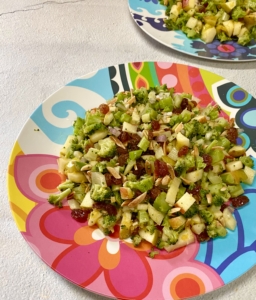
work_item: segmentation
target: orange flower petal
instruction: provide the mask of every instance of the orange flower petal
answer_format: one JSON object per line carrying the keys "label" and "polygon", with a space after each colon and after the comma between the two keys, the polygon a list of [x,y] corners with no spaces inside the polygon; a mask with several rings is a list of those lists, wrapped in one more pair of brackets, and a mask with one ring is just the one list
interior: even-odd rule
{"label": "orange flower petal", "polygon": [[97,229],[97,227],[95,226],[84,226],[86,227],[82,227],[77,230],[74,235],[74,241],[79,245],[88,245],[93,243],[96,241],[92,238],[92,234],[95,229]]}
{"label": "orange flower petal", "polygon": [[107,244],[108,240],[106,239],[104,239],[101,245],[99,252],[99,262],[102,267],[109,270],[116,268],[120,261],[120,251],[119,251],[115,254],[110,254],[107,250]]}

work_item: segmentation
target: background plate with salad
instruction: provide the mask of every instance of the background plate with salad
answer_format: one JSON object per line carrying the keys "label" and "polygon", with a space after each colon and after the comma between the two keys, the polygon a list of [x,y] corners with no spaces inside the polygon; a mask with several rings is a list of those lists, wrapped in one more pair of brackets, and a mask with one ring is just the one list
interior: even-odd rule
{"label": "background plate with salad", "polygon": [[175,88],[176,92],[188,92],[201,99],[201,105],[205,106],[213,101],[221,107],[230,118],[235,118],[237,126],[243,129],[236,141],[247,150],[247,154],[255,160],[255,146],[253,137],[255,106],[255,99],[236,84],[208,71],[194,67],[179,64],[162,62],[132,62],[101,69],[71,82],[51,96],[38,107],[24,126],[13,148],[9,164],[8,185],[9,199],[13,215],[18,228],[27,242],[41,259],[55,271],[75,284],[93,292],[109,297],[127,299],[182,299],[207,293],[223,286],[239,277],[255,265],[255,245],[256,227],[254,213],[256,204],[253,199],[256,191],[255,185],[243,185],[245,193],[250,200],[249,204],[242,207],[234,213],[238,226],[224,238],[219,238],[202,243],[194,243],[171,252],[161,251],[152,258],[148,257],[152,246],[146,243],[137,248],[127,241],[120,241],[115,232],[109,236],[105,236],[98,228],[77,222],[70,217],[70,209],[68,203],[63,201],[63,208],[59,209],[49,204],[47,200],[50,194],[57,193],[56,186],[66,179],[58,171],[57,158],[66,139],[73,131],[73,122],[78,116],[83,117],[86,111],[110,99],[118,92],[143,87],[158,86],[162,84]]}
{"label": "background plate with salad", "polygon": [[[201,21],[198,24],[195,16],[193,13],[189,23],[189,28],[187,25],[188,17],[184,22],[184,16],[180,14],[176,21],[171,21],[169,16],[169,28],[174,26],[174,30],[167,29],[164,19],[167,19],[166,12],[167,7],[163,5],[157,0],[128,0],[129,8],[132,16],[137,25],[147,34],[152,38],[170,48],[186,54],[202,58],[215,60],[240,62],[241,61],[251,61],[256,60],[256,42],[254,38],[246,47],[241,44],[241,38],[239,43],[233,39],[229,39],[228,31],[233,30],[230,26],[230,19],[228,16],[226,21],[227,28],[224,26],[218,26],[219,35],[224,42],[220,42],[217,38],[210,42],[206,43],[195,35],[196,29]],[[211,23],[205,31],[209,29],[208,33],[214,29],[217,25],[212,26],[212,16],[207,20]],[[188,5],[194,6],[197,1],[182,1]],[[180,11],[178,6],[173,2],[177,8],[170,14],[173,16]],[[238,1],[229,1],[226,10],[229,9],[229,3],[234,3],[238,4]],[[186,35],[196,37],[192,39],[187,37]],[[180,26],[177,25],[177,20],[180,22]],[[251,1],[251,2],[255,7],[255,2]],[[220,14],[217,10],[215,15]],[[186,13],[191,12],[190,8]],[[253,16],[255,17],[254,11],[252,11]],[[206,33],[207,38],[210,36]],[[222,11],[225,12],[223,8]]]}

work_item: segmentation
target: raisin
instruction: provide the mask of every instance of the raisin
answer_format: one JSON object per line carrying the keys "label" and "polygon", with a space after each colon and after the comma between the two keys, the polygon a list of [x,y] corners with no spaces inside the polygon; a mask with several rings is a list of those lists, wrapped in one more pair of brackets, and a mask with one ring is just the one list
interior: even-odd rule
{"label": "raisin", "polygon": [[227,134],[226,136],[229,141],[234,144],[236,144],[236,140],[238,136],[238,132],[236,128],[233,127],[227,130]]}
{"label": "raisin", "polygon": [[122,178],[115,178],[113,175],[112,177],[112,181],[114,185],[121,185],[122,183]]}
{"label": "raisin", "polygon": [[89,210],[75,209],[74,208],[71,212],[71,217],[77,221],[80,222],[86,222],[89,214]]}
{"label": "raisin", "polygon": [[109,106],[106,104],[101,104],[99,107],[100,112],[103,114],[107,114],[109,111]]}
{"label": "raisin", "polygon": [[105,211],[110,215],[115,215],[117,214],[117,210],[115,206],[109,203],[102,202],[100,203],[95,203],[93,204],[93,208],[100,210],[104,210]]}
{"label": "raisin", "polygon": [[181,102],[180,107],[183,111],[184,110],[188,107],[189,103],[187,98],[183,98]]}
{"label": "raisin", "polygon": [[206,168],[205,166],[204,171],[208,172],[208,171],[212,170],[213,166],[212,168],[212,158],[211,156],[207,154],[203,154],[202,156],[203,160],[206,165]]}
{"label": "raisin", "polygon": [[155,173],[156,177],[163,177],[169,174],[169,172],[167,164],[164,162],[159,160],[155,160],[154,165],[155,169]]}
{"label": "raisin", "polygon": [[155,200],[157,197],[161,192],[161,191],[158,187],[154,187],[150,190],[149,194],[151,199]]}
{"label": "raisin", "polygon": [[127,154],[128,152],[128,150],[126,149],[120,148],[122,147],[117,147],[117,151],[118,155]]}
{"label": "raisin", "polygon": [[111,186],[113,183],[112,179],[112,175],[109,173],[105,173],[107,174],[104,174],[107,186]]}
{"label": "raisin", "polygon": [[128,141],[129,139],[130,141],[130,137],[129,133],[128,133],[124,131],[122,131],[119,137],[118,137],[121,142],[124,143]]}
{"label": "raisin", "polygon": [[152,120],[151,123],[152,129],[156,131],[160,129],[160,123],[156,120]]}
{"label": "raisin", "polygon": [[129,155],[127,152],[126,154],[122,154],[119,156],[118,157],[118,162],[120,166],[124,166],[127,162]]}
{"label": "raisin", "polygon": [[185,155],[189,152],[189,147],[185,146],[183,146],[179,149],[178,153],[178,157],[181,157]]}
{"label": "raisin", "polygon": [[235,207],[235,208],[243,206],[249,202],[249,198],[247,196],[243,195],[239,196],[238,196],[230,199],[231,202],[233,207]]}
{"label": "raisin", "polygon": [[148,130],[148,139],[149,141],[153,140],[154,135],[153,137],[153,131],[152,130]]}

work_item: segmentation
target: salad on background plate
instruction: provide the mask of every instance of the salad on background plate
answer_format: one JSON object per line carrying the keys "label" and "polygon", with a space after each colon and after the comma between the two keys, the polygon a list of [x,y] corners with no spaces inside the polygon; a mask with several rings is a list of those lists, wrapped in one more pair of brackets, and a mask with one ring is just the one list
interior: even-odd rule
{"label": "salad on background plate", "polygon": [[129,7],[132,17],[136,23],[144,32],[157,41],[170,48],[186,54],[202,58],[217,60],[238,62],[243,61],[251,61],[256,59],[256,44],[255,35],[256,29],[255,24],[256,8],[254,0],[248,1],[238,1],[233,0],[229,1],[192,1],[143,0],[128,0]]}
{"label": "salad on background plate", "polygon": [[[256,208],[255,195],[255,132],[254,128],[255,98],[236,84],[208,71],[187,65],[163,62],[131,62],[102,69],[73,81],[52,95],[36,109],[24,126],[14,145],[10,158],[8,173],[8,191],[11,209],[19,231],[38,256],[52,269],[73,283],[92,292],[111,298],[132,299],[184,299],[213,291],[236,279],[254,266],[256,259],[255,255],[256,227],[254,213]],[[87,214],[85,221],[80,209]],[[199,181],[203,187],[198,191]]]}

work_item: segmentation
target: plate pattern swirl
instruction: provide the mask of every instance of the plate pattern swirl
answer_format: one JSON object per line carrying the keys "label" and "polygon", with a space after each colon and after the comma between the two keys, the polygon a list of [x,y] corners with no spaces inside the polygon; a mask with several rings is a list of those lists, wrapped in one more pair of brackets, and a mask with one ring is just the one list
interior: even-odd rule
{"label": "plate pattern swirl", "polygon": [[256,60],[256,41],[254,40],[249,44],[251,45],[245,47],[238,44],[234,41],[230,41],[223,43],[215,39],[212,43],[206,44],[201,39],[189,39],[181,30],[171,31],[167,30],[164,23],[165,13],[165,6],[161,5],[158,0],[128,0],[129,8],[132,16],[137,25],[147,34],[157,41],[168,47],[183,53],[202,58],[214,60],[229,61],[239,62],[240,61],[249,61]]}
{"label": "plate pattern swirl", "polygon": [[50,267],[62,276],[77,285],[88,290],[111,298],[126,299],[182,299],[207,293],[216,289],[234,280],[256,264],[256,221],[254,215],[256,208],[255,196],[256,192],[256,183],[251,186],[244,186],[245,192],[250,199],[250,203],[234,213],[238,226],[234,232],[229,232],[226,238],[202,243],[196,243],[169,253],[161,251],[152,259],[147,256],[151,250],[150,245],[145,242],[138,248],[134,248],[130,240],[120,241],[118,237],[118,227],[111,236],[105,237],[99,229],[74,221],[70,216],[70,210],[66,202],[62,209],[53,208],[46,200],[49,194],[57,192],[56,186],[66,179],[58,171],[57,161],[58,153],[68,134],[72,134],[72,125],[77,116],[83,117],[86,111],[113,97],[119,91],[162,84],[172,87],[178,92],[186,91],[201,99],[201,105],[216,103],[224,109],[224,116],[234,117],[239,127],[243,129],[238,138],[238,143],[244,146],[252,157],[256,157],[255,133],[256,124],[255,119],[256,99],[234,83],[208,71],[191,66],[164,62],[131,62],[102,69],[75,80],[63,87],[41,104],[31,116],[23,128],[15,143],[10,157],[8,173],[8,191],[11,210],[18,229],[37,255]]}

